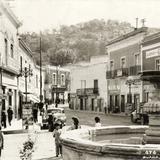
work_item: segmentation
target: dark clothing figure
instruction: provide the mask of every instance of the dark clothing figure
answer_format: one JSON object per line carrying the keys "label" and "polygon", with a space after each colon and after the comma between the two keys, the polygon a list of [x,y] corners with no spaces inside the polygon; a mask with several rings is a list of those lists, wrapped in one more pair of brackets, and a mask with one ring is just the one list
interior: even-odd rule
{"label": "dark clothing figure", "polygon": [[1,125],[0,127],[0,158],[1,156],[1,152],[3,148],[4,144],[4,139],[3,134],[1,130]]}
{"label": "dark clothing figure", "polygon": [[2,116],[1,123],[4,128],[6,128],[6,115],[5,111],[2,111]]}
{"label": "dark clothing figure", "polygon": [[38,120],[38,109],[33,109],[33,117],[35,124]]}
{"label": "dark clothing figure", "polygon": [[8,120],[10,126],[11,124],[11,123],[13,116],[13,112],[10,106],[9,109],[7,110],[8,116]]}
{"label": "dark clothing figure", "polygon": [[51,115],[49,115],[48,122],[49,132],[52,132],[53,130],[53,116]]}

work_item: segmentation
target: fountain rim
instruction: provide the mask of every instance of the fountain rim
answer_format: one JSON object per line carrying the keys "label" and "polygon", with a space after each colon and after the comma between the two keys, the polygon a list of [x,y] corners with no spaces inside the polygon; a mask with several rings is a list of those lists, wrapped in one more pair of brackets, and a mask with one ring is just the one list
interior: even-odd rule
{"label": "fountain rim", "polygon": [[[130,144],[110,143],[105,143],[103,144],[98,142],[94,142],[90,140],[84,139],[85,136],[86,138],[86,134],[92,134],[90,133],[95,134],[97,130],[98,131],[111,130],[111,129],[116,131],[117,129],[124,130],[124,131],[128,129],[128,132],[126,133],[137,133],[142,131],[148,129],[148,126],[142,126],[135,125],[131,126],[106,126],[97,128],[93,127],[89,127],[88,129],[80,129],[71,131],[67,131],[66,133],[61,136],[62,146],[64,145],[65,147],[70,148],[75,151],[83,152],[91,154],[99,154],[97,155],[110,154],[127,156],[128,154],[132,156],[142,156],[146,150],[155,150],[160,152],[160,145],[154,144],[148,144],[144,145],[138,144]],[[117,134],[116,132],[115,135]]]}

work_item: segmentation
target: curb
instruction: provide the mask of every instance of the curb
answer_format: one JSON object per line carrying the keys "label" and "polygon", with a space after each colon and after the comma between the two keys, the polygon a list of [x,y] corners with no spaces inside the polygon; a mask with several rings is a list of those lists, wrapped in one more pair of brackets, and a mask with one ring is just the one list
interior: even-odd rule
{"label": "curb", "polygon": [[36,160],[63,160],[63,158],[61,157],[51,157],[47,158],[35,159]]}
{"label": "curb", "polygon": [[[7,135],[12,134],[21,134],[30,133],[34,131],[34,130],[30,130],[21,129],[17,130],[7,130],[3,131],[2,129],[3,134]],[[39,133],[38,134],[46,133],[49,131],[47,130],[39,130],[37,131],[36,129],[35,132]]]}
{"label": "curb", "polygon": [[67,110],[65,111],[77,112],[86,113],[93,114],[97,114],[109,116],[113,116],[126,117],[130,117],[130,115],[126,115],[125,113],[117,113],[119,114],[114,113],[110,113],[106,114],[102,112],[89,111],[85,110],[75,110],[69,109],[71,110]]}

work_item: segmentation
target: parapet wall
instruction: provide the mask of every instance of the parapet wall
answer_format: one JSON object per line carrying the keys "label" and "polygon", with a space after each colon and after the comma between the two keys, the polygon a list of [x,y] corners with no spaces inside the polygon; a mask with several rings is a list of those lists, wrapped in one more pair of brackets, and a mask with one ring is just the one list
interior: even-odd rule
{"label": "parapet wall", "polygon": [[[63,159],[66,160],[120,160],[140,160],[144,159],[144,156],[148,156],[147,153],[154,153],[155,155],[155,151],[156,149],[156,154],[160,154],[160,145],[148,145],[142,145],[142,137],[137,139],[136,135],[138,134],[142,134],[143,135],[148,127],[146,126],[112,126],[110,127],[92,128],[75,130],[66,132],[66,133],[61,136],[63,149]],[[104,143],[96,142],[91,140],[92,138],[96,136],[106,135],[112,135],[116,137],[116,136],[120,134],[126,134],[126,139],[121,140],[119,139],[111,141],[107,141]],[[132,134],[136,136],[127,138],[127,134]]]}

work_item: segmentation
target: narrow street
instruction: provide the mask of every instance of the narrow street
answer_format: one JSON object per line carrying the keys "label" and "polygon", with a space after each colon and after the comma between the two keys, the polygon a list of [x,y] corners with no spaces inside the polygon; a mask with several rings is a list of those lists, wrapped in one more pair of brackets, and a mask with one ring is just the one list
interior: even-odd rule
{"label": "narrow street", "polygon": [[[99,116],[101,119],[101,121],[103,126],[107,125],[132,125],[132,124],[129,117],[116,115],[107,115],[95,113],[86,112],[84,111],[80,111],[66,110],[67,121],[67,125],[71,125],[72,121],[72,116],[76,116],[79,118],[81,126],[82,125],[87,125],[94,126],[94,118],[95,116]],[[35,152],[33,154],[33,160],[54,160],[55,158],[55,152],[54,139],[51,132],[49,132],[46,130],[42,130],[41,132],[35,135],[36,134],[30,134],[33,137],[37,136],[36,144],[35,148]],[[22,147],[23,142],[26,140],[29,134],[9,134],[11,135],[4,135],[4,139],[5,141],[4,145],[4,149],[2,152],[2,159],[5,160],[12,160],[10,159],[16,160],[20,160],[19,156],[19,152]]]}

